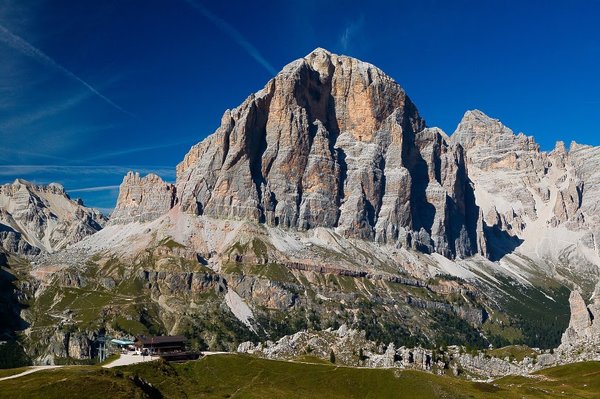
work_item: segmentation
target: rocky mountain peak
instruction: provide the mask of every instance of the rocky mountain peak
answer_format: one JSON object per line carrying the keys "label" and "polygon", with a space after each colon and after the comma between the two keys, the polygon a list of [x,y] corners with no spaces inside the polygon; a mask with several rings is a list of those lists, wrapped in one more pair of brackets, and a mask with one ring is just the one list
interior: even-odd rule
{"label": "rocky mountain peak", "polygon": [[24,179],[17,178],[11,185],[14,189],[20,190],[19,189],[32,192],[38,191],[52,193],[62,195],[66,195],[64,187],[60,183],[52,182],[46,185],[38,185],[28,181]]}
{"label": "rocky mountain peak", "polygon": [[47,185],[37,185],[22,179],[17,179],[13,183],[0,186],[0,244],[7,252],[28,255],[36,254],[42,251],[52,252],[64,248],[101,229],[107,219],[97,210],[84,207],[80,202],[71,200],[65,191],[63,186],[57,183],[51,183]]}
{"label": "rocky mountain peak", "polygon": [[319,55],[323,54],[329,56],[330,56],[333,54],[329,51],[321,47],[317,47],[308,54],[307,57],[314,55]]}
{"label": "rocky mountain peak", "polygon": [[129,171],[122,181],[116,206],[111,216],[110,224],[121,224],[133,222],[143,222],[153,220],[163,215],[171,209],[175,203],[175,196],[176,190],[174,185],[164,182],[158,175],[151,173],[143,177],[137,172]]}
{"label": "rocky mountain peak", "polygon": [[461,150],[448,141],[446,136],[432,131],[422,135],[425,124],[414,105],[397,82],[372,65],[350,57],[337,55],[317,48],[305,57],[290,63],[260,91],[252,95],[240,106],[225,113],[216,132],[192,148],[177,169],[177,193],[184,211],[220,218],[246,219],[270,225],[303,230],[318,227],[333,228],[348,236],[440,252],[448,256],[464,256],[477,251],[475,226],[477,215],[465,214],[471,210],[465,203],[471,196]]}
{"label": "rocky mountain peak", "polygon": [[504,151],[520,149],[521,150],[540,150],[532,137],[528,137],[521,133],[515,135],[513,131],[507,127],[499,120],[491,117],[478,110],[470,110],[465,113],[463,117],[452,136],[452,138],[455,142],[460,144],[467,150],[475,147],[494,146],[497,150]]}
{"label": "rocky mountain peak", "polygon": [[553,152],[562,156],[566,156],[568,154],[568,150],[567,150],[564,142],[562,141],[557,141],[554,148]]}

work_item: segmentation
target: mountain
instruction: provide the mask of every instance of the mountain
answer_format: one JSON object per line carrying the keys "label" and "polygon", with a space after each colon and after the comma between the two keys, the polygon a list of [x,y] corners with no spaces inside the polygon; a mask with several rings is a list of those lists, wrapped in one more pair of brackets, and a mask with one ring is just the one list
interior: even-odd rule
{"label": "mountain", "polygon": [[[13,329],[5,334],[18,338],[36,362],[51,362],[64,358],[85,358],[95,352],[95,337],[104,333],[113,336],[183,332],[195,347],[234,351],[245,340],[261,347],[263,341],[290,340],[299,331],[352,331],[390,364],[406,354],[403,365],[415,353],[433,357],[433,349],[453,344],[477,348],[521,343],[537,348],[545,366],[564,360],[546,351],[558,347],[569,324],[570,309],[584,309],[571,292],[576,290],[586,299],[598,288],[600,260],[595,238],[599,229],[600,172],[594,166],[600,158],[600,148],[572,144],[568,150],[561,142],[550,153],[541,151],[534,139],[513,131],[478,110],[467,111],[452,136],[427,125],[401,86],[373,65],[318,49],[290,64],[238,107],[225,112],[216,131],[191,148],[178,166],[174,185],[153,174],[143,177],[131,172],[124,178],[114,212],[104,228],[59,251],[38,256],[32,266],[11,249],[6,255],[14,302],[24,306],[17,312],[8,312]],[[465,356],[457,351],[438,360],[492,376],[505,370],[532,370],[531,358],[511,367],[496,358]],[[571,332],[566,335],[569,347],[586,347],[577,337],[592,334]]]}
{"label": "mountain", "polygon": [[106,218],[97,210],[85,207],[81,201],[73,201],[65,192],[63,187],[55,182],[48,185],[36,185],[21,179],[17,179],[11,184],[0,185],[0,248],[15,254],[26,255],[36,255],[43,251],[48,252],[55,252],[86,237],[100,230],[106,222]]}
{"label": "mountain", "polygon": [[597,281],[600,258],[597,241],[600,225],[597,208],[600,197],[599,174],[595,166],[600,156],[600,148],[572,143],[568,151],[562,142],[558,142],[554,150],[548,153],[541,151],[533,138],[520,133],[516,135],[499,121],[491,118],[479,111],[469,111],[464,116],[451,138],[465,149],[469,177],[474,187],[476,201],[481,213],[491,258],[497,260],[507,253],[519,253],[532,259],[538,268],[546,268],[550,274],[558,274],[586,287],[586,291],[592,292]]}
{"label": "mountain", "polygon": [[269,226],[305,230],[318,227],[332,228],[347,238],[359,238],[453,256],[465,257],[477,253],[477,213],[473,214],[473,194],[466,175],[463,150],[437,129],[424,129],[425,123],[404,91],[394,80],[372,65],[317,49],[307,56],[288,65],[260,91],[251,96],[239,107],[224,114],[220,126],[215,133],[191,149],[177,169],[177,187],[183,211],[219,218],[233,218],[265,223]]}

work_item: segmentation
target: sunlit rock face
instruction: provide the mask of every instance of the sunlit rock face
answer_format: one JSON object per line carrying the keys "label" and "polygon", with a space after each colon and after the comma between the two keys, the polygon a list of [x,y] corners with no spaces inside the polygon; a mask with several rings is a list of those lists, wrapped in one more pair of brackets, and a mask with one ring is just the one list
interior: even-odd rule
{"label": "sunlit rock face", "polygon": [[562,337],[559,351],[571,355],[579,356],[587,354],[589,360],[598,358],[597,348],[600,344],[600,282],[596,287],[591,303],[587,306],[579,290],[572,291],[569,299],[571,315],[569,326]]}
{"label": "sunlit rock face", "polygon": [[289,64],[260,91],[252,95],[239,107],[225,112],[221,125],[214,134],[192,148],[177,168],[177,195],[185,211],[214,217],[252,220],[280,227],[303,230],[319,227],[335,228],[346,236],[415,248],[448,256],[467,256],[478,251],[477,226],[478,212],[473,205],[474,197],[467,175],[463,147],[451,143],[446,135],[438,129],[425,129],[425,123],[404,91],[394,80],[372,65],[349,57],[334,55],[322,49],[317,49],[305,57]]}
{"label": "sunlit rock face", "polygon": [[65,192],[61,185],[54,183],[47,185],[37,185],[17,178],[13,183],[0,185],[0,245],[6,252],[21,255],[37,255],[42,251],[53,252],[79,241],[83,238],[100,230],[106,222],[106,218],[97,210],[85,207],[81,202],[72,200]]}
{"label": "sunlit rock face", "polygon": [[175,205],[176,193],[175,186],[165,182],[158,176],[151,173],[146,176],[142,177],[137,173],[129,172],[124,178],[120,188],[116,206],[110,218],[110,224],[124,224],[132,222],[145,222],[153,220],[163,215],[171,209]]}

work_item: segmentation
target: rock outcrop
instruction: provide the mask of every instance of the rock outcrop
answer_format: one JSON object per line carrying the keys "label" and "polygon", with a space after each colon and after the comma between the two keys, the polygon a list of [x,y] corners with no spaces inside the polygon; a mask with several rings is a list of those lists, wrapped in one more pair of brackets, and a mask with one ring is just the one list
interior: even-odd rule
{"label": "rock outcrop", "polygon": [[177,191],[183,210],[212,217],[242,219],[265,223],[271,226],[303,230],[319,227],[335,228],[347,236],[439,253],[448,257],[471,255],[478,252],[477,225],[478,216],[461,146],[452,144],[444,133],[437,129],[427,129],[415,106],[397,83],[374,66],[349,57],[332,54],[321,48],[289,64],[260,91],[252,95],[239,107],[226,111],[216,132],[192,148],[177,168]]}
{"label": "rock outcrop", "polygon": [[352,366],[360,366],[374,368],[390,368],[413,369],[435,373],[442,375],[450,368],[455,375],[463,374],[468,378],[496,378],[512,375],[528,375],[533,372],[559,363],[555,355],[532,349],[530,354],[521,359],[492,357],[489,352],[465,353],[465,347],[453,346],[433,350],[420,347],[396,347],[392,342],[386,346],[368,340],[365,336],[365,332],[349,328],[344,324],[336,330],[304,331],[283,337],[275,342],[269,341],[257,343],[245,342],[238,346],[237,351],[271,359],[295,360],[300,356],[306,354],[325,360],[330,359],[333,352],[337,364]]}
{"label": "rock outcrop", "polygon": [[288,360],[295,359],[302,354],[306,354],[326,360],[331,358],[332,352],[336,363],[353,366],[363,366],[375,368],[385,367],[389,368],[394,367],[430,371],[433,365],[433,358],[431,350],[420,348],[408,348],[404,347],[396,348],[393,343],[383,346],[367,339],[364,331],[355,330],[343,325],[336,330],[308,331],[301,331],[292,335],[282,337],[276,342],[268,341],[264,343],[254,344],[250,342],[240,343],[236,352],[247,353],[272,359],[284,359]]}
{"label": "rock outcrop", "polygon": [[111,215],[110,224],[124,224],[132,222],[145,222],[153,220],[163,215],[167,212],[175,205],[176,195],[176,190],[174,185],[166,183],[157,175],[150,173],[144,177],[140,177],[139,173],[129,172],[124,178],[121,185],[116,207]]}
{"label": "rock outcrop", "polygon": [[85,207],[81,201],[71,200],[61,185],[54,183],[47,185],[36,185],[18,178],[13,184],[0,185],[0,247],[4,248],[7,252],[22,255],[38,255],[40,251],[53,252],[79,241],[83,238],[100,230],[106,222],[106,218],[97,210]]}
{"label": "rock outcrop", "polygon": [[599,357],[598,349],[600,346],[600,284],[598,284],[594,297],[593,303],[587,306],[580,292],[576,290],[572,291],[569,299],[571,315],[569,325],[562,337],[559,351],[567,353],[588,353],[593,352],[595,357]]}

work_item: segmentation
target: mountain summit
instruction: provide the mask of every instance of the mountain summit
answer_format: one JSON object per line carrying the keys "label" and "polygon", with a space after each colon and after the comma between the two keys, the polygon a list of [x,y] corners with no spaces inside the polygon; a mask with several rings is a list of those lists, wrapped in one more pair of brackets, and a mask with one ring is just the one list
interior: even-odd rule
{"label": "mountain summit", "polygon": [[319,227],[333,228],[345,236],[436,252],[449,257],[465,257],[478,252],[476,225],[478,215],[473,202],[473,193],[467,178],[462,147],[449,143],[446,136],[437,129],[427,129],[415,106],[398,83],[374,66],[350,57],[336,55],[320,48],[288,65],[260,91],[250,96],[237,108],[226,111],[216,132],[192,148],[177,168],[177,190],[183,211],[220,218],[244,219],[281,227],[303,230]]}

